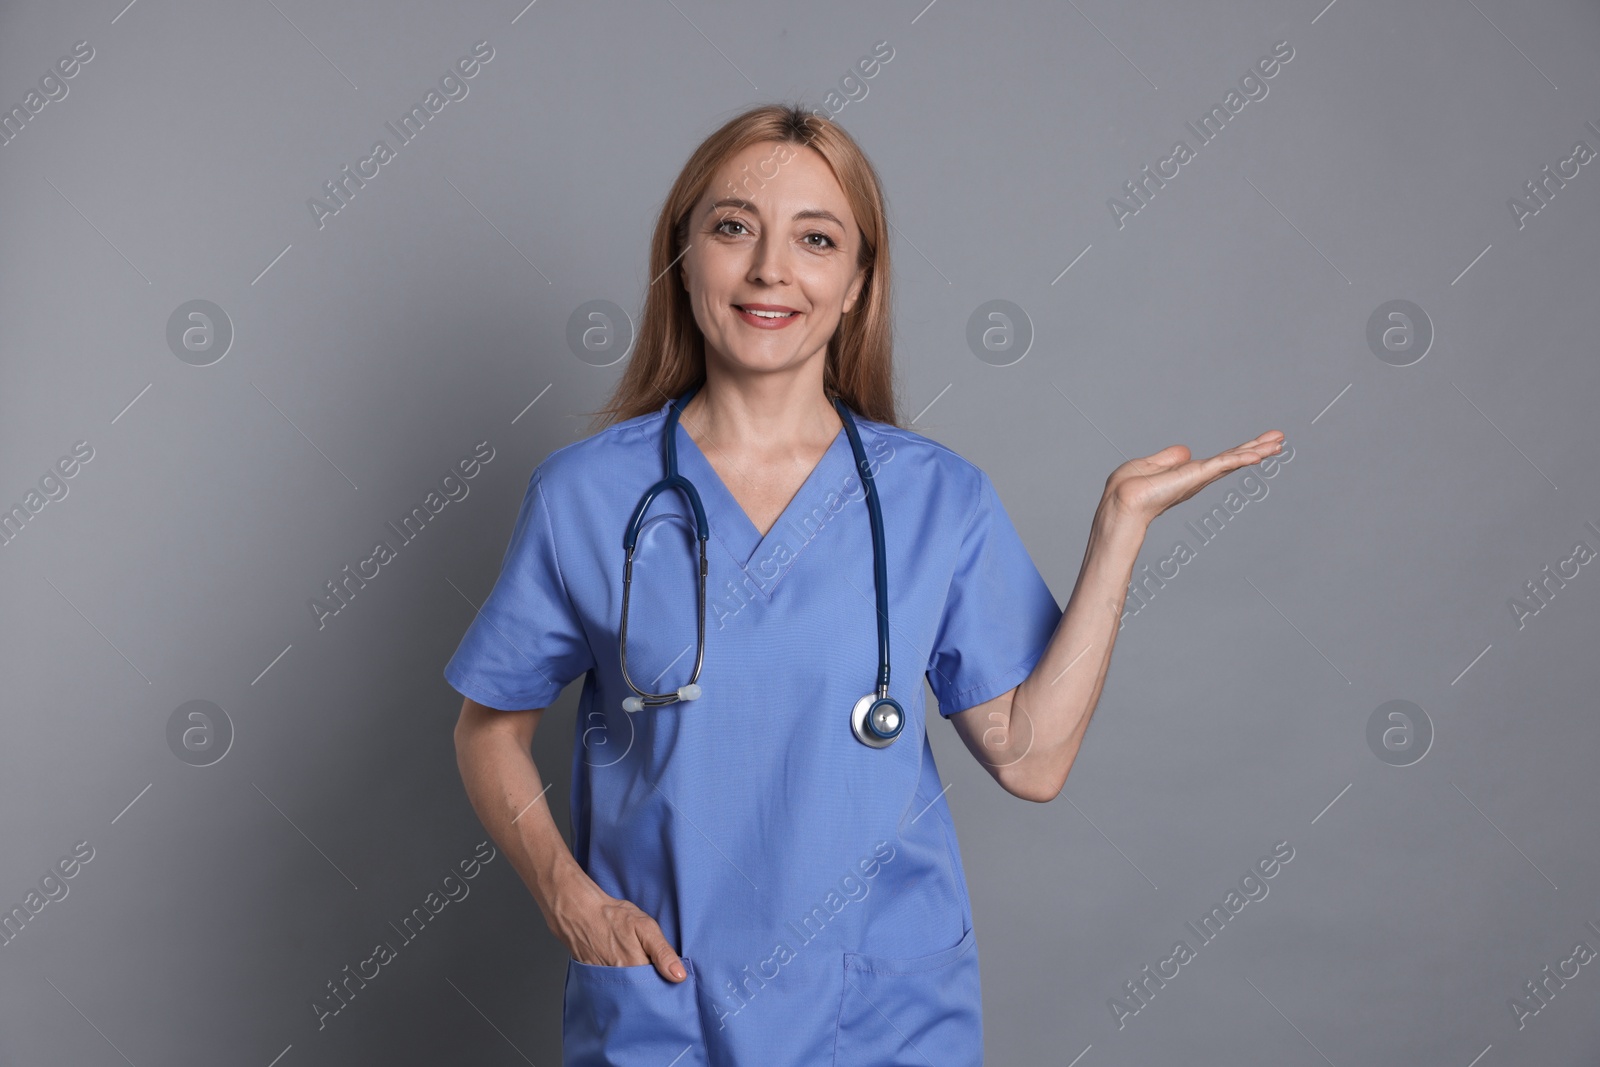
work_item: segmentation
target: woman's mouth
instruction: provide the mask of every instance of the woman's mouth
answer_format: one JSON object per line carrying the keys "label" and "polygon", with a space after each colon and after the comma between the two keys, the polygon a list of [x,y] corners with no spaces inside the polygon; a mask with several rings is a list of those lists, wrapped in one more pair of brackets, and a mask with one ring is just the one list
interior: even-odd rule
{"label": "woman's mouth", "polygon": [[764,329],[781,329],[795,321],[801,315],[797,310],[783,306],[775,305],[751,304],[749,305],[733,305],[741,320],[757,328]]}

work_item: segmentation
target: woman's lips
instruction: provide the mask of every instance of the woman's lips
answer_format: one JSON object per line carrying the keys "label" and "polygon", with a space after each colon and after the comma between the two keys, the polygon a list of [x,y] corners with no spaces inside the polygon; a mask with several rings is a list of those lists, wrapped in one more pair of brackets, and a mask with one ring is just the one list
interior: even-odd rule
{"label": "woman's lips", "polygon": [[[782,317],[764,316],[753,314],[740,305],[733,305],[734,309],[741,320],[746,323],[757,328],[771,330],[781,329],[797,321],[802,314],[796,311]],[[763,309],[758,306],[758,310],[768,310]]]}

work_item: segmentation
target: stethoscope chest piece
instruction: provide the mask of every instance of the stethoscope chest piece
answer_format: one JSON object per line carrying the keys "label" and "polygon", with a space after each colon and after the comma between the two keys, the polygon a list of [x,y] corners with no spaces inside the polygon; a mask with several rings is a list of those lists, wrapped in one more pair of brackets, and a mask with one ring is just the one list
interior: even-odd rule
{"label": "stethoscope chest piece", "polygon": [[902,732],[905,724],[905,714],[898,702],[888,697],[880,697],[876,692],[863,695],[854,705],[850,717],[852,732],[857,739],[870,747],[883,748],[891,744]]}

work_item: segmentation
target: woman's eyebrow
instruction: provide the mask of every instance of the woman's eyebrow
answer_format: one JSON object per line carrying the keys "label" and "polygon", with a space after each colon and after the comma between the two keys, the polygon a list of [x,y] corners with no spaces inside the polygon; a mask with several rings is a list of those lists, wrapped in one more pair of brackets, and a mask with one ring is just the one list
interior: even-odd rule
{"label": "woman's eyebrow", "polygon": [[[793,219],[818,219],[830,221],[844,230],[844,224],[833,213],[820,209],[803,209],[793,214]],[[721,207],[731,207],[745,210],[759,216],[759,211],[753,203],[740,198],[723,198],[712,203],[708,211]]]}

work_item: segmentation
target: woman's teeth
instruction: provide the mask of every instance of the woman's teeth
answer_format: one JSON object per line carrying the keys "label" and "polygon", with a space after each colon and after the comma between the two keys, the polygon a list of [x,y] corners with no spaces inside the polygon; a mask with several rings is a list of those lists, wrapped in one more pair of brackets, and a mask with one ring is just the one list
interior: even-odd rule
{"label": "woman's teeth", "polygon": [[765,318],[785,318],[793,316],[797,312],[779,312],[742,308],[746,313]]}

